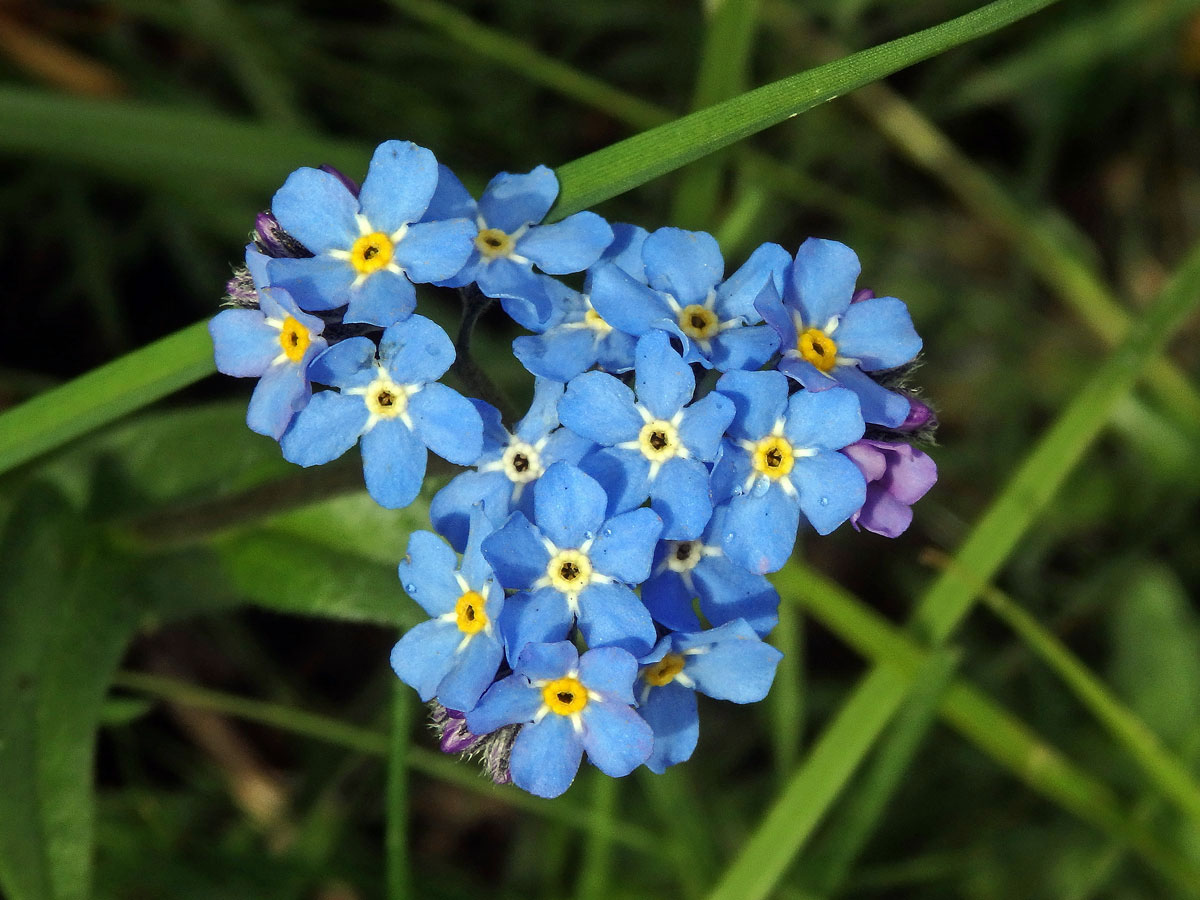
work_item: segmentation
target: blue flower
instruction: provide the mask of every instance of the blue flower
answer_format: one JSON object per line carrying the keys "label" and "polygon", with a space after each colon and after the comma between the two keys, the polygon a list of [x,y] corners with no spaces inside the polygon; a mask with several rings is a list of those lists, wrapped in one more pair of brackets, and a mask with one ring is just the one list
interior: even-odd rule
{"label": "blue flower", "polygon": [[531,272],[534,265],[547,274],[558,275],[582,271],[597,261],[613,239],[612,230],[604,219],[592,212],[579,212],[551,225],[539,225],[558,196],[559,186],[554,171],[542,165],[527,174],[500,173],[489,182],[477,204],[450,169],[440,166],[437,187],[428,216],[464,216],[475,222],[473,251],[460,272],[439,281],[443,286],[458,287],[474,282],[487,297],[501,298],[505,309],[520,323],[544,320],[549,310],[540,280]]}
{"label": "blue flower", "polygon": [[650,509],[638,509],[606,519],[607,498],[601,484],[565,461],[552,464],[534,486],[534,522],[517,510],[502,527],[484,541],[482,550],[503,588],[522,592],[508,599],[501,622],[508,660],[515,663],[525,644],[563,640],[575,620],[590,647],[619,646],[638,656],[653,646],[657,634],[649,613],[628,585],[641,583],[648,576],[654,547],[663,527],[660,517]]}
{"label": "blue flower", "polygon": [[375,344],[365,337],[352,337],[333,346],[314,361],[309,372],[314,380],[341,389],[316,394],[283,436],[281,443],[285,458],[303,466],[321,465],[340,456],[361,439],[365,481],[371,497],[387,509],[407,506],[419,493],[427,462],[426,448],[459,465],[473,465],[482,450],[482,421],[474,406],[457,392],[437,382],[455,358],[454,347],[443,330],[425,317],[413,316],[384,330],[377,358]]}
{"label": "blue flower", "polygon": [[779,245],[763,243],[737,272],[723,282],[724,262],[716,242],[709,234],[663,227],[647,237],[642,248],[648,287],[613,264],[598,267],[592,279],[591,300],[598,314],[613,327],[638,336],[654,329],[663,329],[683,339],[685,361],[724,371],[759,368],[778,350],[778,337],[770,327],[757,324],[763,321],[754,304],[764,286],[781,287],[783,274],[791,259]]}
{"label": "blue flower", "polygon": [[414,688],[426,702],[435,697],[445,708],[469,712],[492,681],[504,656],[497,621],[503,606],[503,591],[494,583],[492,572],[480,552],[480,544],[493,526],[478,507],[472,519],[471,537],[459,569],[455,553],[436,535],[422,530],[411,534],[407,554],[397,570],[405,591],[433,618],[409,630],[391,651],[391,665],[400,679]]}
{"label": "blue flower", "polygon": [[673,631],[696,631],[703,627],[693,608],[693,600],[698,597],[700,610],[710,624],[717,626],[742,618],[761,636],[766,636],[778,622],[779,595],[766,576],[752,573],[731,561],[722,548],[728,506],[718,506],[700,540],[663,540],[656,550],[651,576],[642,586],[641,597],[655,620]]}
{"label": "blue flower", "polygon": [[691,369],[671,346],[667,332],[653,330],[639,339],[636,350],[636,395],[617,378],[601,372],[587,372],[571,380],[559,406],[559,416],[565,426],[605,448],[581,460],[580,467],[597,479],[608,493],[610,514],[639,507],[649,496],[652,508],[663,518],[663,537],[674,539],[698,538],[712,512],[707,462],[715,461],[723,434],[735,415],[732,404],[717,392],[691,403],[696,383]]}
{"label": "blue flower", "polygon": [[863,437],[864,425],[855,394],[840,387],[823,392],[799,391],[788,398],[788,380],[778,371],[726,373],[718,382],[716,390],[732,399],[736,413],[722,457],[713,472],[713,490],[715,499],[731,498],[721,545],[732,561],[755,573],[775,572],[785,564],[794,544],[801,511],[817,532],[826,535],[864,505],[867,484],[856,466],[837,450]]}
{"label": "blue flower", "polygon": [[[209,323],[217,369],[228,375],[260,378],[252,394],[247,414],[247,426],[257,433],[280,439],[297,412],[305,407],[311,395],[308,367],[315,356],[325,350],[327,343],[321,336],[324,328],[322,320],[302,313],[286,290],[265,286],[265,279],[255,277],[258,309],[228,309],[221,312]],[[259,268],[256,252],[248,251],[247,262],[253,271]]]}
{"label": "blue flower", "polygon": [[777,649],[763,642],[745,621],[735,620],[719,628],[696,633],[674,633],[663,638],[650,654],[640,660],[638,710],[654,732],[654,747],[645,765],[660,775],[669,767],[690,758],[697,743],[699,728],[696,693],[741,704],[760,701],[767,695],[782,655]]}
{"label": "blue flower", "polygon": [[361,190],[357,197],[338,176],[318,169],[302,168],[293,172],[272,200],[272,212],[284,229],[315,255],[304,259],[272,259],[267,267],[273,283],[288,289],[302,308],[317,311],[347,306],[344,321],[388,326],[409,316],[415,307],[414,283],[436,282],[455,274],[470,256],[475,230],[471,222],[461,219],[420,222],[437,184],[437,165],[433,153],[410,142],[388,141],[377,147]]}
{"label": "blue flower", "polygon": [[613,647],[592,649],[581,656],[570,642],[530,644],[523,650],[512,675],[493,685],[466,718],[469,730],[480,735],[507,725],[524,723],[512,747],[510,766],[514,784],[543,798],[560,796],[573,782],[584,750],[592,764],[611,777],[625,776],[649,758],[654,740],[650,727],[633,709],[632,687],[637,674],[637,661],[627,651]]}
{"label": "blue flower", "polygon": [[766,290],[756,306],[769,324],[778,332],[783,355],[778,368],[811,391],[822,391],[840,384],[857,393],[865,421],[895,428],[903,424],[911,411],[908,399],[879,385],[865,373],[898,367],[913,360],[923,347],[904,302],[892,297],[873,297],[852,303],[861,266],[855,252],[837,241],[810,238],[801,245],[785,279],[782,300],[777,291]]}
{"label": "blue flower", "polygon": [[472,400],[483,420],[483,449],[475,470],[458,474],[433,497],[429,514],[435,529],[460,550],[466,543],[471,510],[479,503],[497,525],[502,524],[513,510],[520,509],[528,516],[533,516],[533,485],[551,463],[562,460],[575,464],[594,444],[560,426],[556,410],[565,385],[550,380],[537,379],[531,408],[511,434],[502,426],[500,412],[484,401]]}

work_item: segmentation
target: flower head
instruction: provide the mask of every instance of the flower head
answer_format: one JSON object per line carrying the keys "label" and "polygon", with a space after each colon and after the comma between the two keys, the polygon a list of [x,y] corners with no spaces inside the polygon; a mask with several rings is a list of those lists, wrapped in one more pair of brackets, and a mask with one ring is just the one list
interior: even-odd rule
{"label": "flower head", "polygon": [[907,529],[912,519],[911,505],[924,496],[937,480],[937,466],[929,456],[906,443],[871,440],[860,440],[840,450],[859,468],[867,482],[866,498],[861,509],[849,519],[857,531],[862,528],[893,539]]}

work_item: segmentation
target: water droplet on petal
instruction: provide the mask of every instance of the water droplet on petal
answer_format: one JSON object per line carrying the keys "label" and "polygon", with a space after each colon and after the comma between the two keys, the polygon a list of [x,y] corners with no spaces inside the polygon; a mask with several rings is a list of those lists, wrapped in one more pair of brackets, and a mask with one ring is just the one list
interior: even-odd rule
{"label": "water droplet on petal", "polygon": [[607,538],[612,537],[613,533],[612,528],[606,528],[603,532],[603,536]]}
{"label": "water droplet on petal", "polygon": [[[595,537],[595,533],[589,530],[584,532],[584,540],[593,540]],[[611,534],[611,531],[607,533]]]}
{"label": "water droplet on petal", "polygon": [[409,594],[413,594],[416,590],[416,585],[411,583],[407,583],[403,585],[405,591]]}
{"label": "water droplet on petal", "polygon": [[820,506],[827,506],[829,502],[829,498],[822,496],[819,500]]}

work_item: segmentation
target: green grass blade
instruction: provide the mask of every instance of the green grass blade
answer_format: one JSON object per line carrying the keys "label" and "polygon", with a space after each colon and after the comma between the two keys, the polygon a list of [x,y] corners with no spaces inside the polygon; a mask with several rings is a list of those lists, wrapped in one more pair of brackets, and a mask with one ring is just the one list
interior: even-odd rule
{"label": "green grass blade", "polygon": [[[609,888],[613,850],[611,836],[600,829],[590,831],[585,842],[576,891],[577,900],[604,900],[611,894]],[[591,786],[592,795],[591,816],[601,821],[613,820],[616,816],[621,782],[596,770],[587,772],[592,782]]]}
{"label": "green grass blade", "polygon": [[387,893],[389,900],[408,900],[412,895],[412,882],[408,851],[409,841],[408,829],[409,811],[408,791],[411,744],[412,717],[416,707],[409,687],[398,682],[393,687],[392,712],[388,751],[385,846]]}

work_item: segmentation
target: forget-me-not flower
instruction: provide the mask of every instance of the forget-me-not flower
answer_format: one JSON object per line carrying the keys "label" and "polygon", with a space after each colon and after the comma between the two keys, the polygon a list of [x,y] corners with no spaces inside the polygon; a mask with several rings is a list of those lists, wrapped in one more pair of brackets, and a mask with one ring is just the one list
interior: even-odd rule
{"label": "forget-me-not flower", "polygon": [[458,272],[473,251],[474,223],[461,218],[422,222],[438,180],[437,162],[431,152],[410,142],[392,140],[377,147],[357,197],[340,177],[320,169],[300,168],[291,174],[272,200],[272,213],[287,232],[314,254],[311,258],[272,259],[267,267],[273,284],[287,288],[302,308],[317,312],[347,305],[343,321],[387,326],[408,317],[416,306],[414,283],[438,282]]}
{"label": "forget-me-not flower", "polygon": [[715,391],[692,403],[696,383],[692,370],[672,347],[667,332],[652,330],[639,339],[636,350],[636,395],[617,378],[602,372],[587,372],[571,380],[559,405],[559,416],[564,426],[604,447],[581,461],[580,467],[598,480],[609,495],[609,512],[618,513],[640,506],[649,496],[652,507],[663,519],[663,537],[685,540],[698,537],[712,513],[708,463],[716,460],[722,436],[735,415],[731,401]]}
{"label": "forget-me-not flower", "polygon": [[504,655],[497,620],[504,603],[504,592],[494,581],[490,567],[479,552],[482,539],[494,529],[490,521],[478,507],[472,518],[470,539],[460,567],[455,553],[436,535],[422,530],[411,534],[406,557],[397,569],[405,591],[433,618],[407,631],[391,652],[391,664],[399,678],[418,692],[424,702],[436,698],[445,707],[464,712],[472,709],[493,680]]}
{"label": "forget-me-not flower", "polygon": [[580,656],[571,642],[529,644],[522,652],[511,675],[492,686],[466,718],[469,730],[480,735],[507,725],[524,723],[513,745],[509,764],[513,783],[531,793],[545,797],[559,797],[573,782],[584,750],[592,764],[611,777],[627,775],[650,756],[654,740],[650,726],[632,709],[637,662],[627,651],[612,646],[592,649]]}
{"label": "forget-me-not flower", "polygon": [[862,437],[865,428],[855,394],[841,387],[819,392],[800,390],[788,398],[788,380],[778,371],[726,373],[718,382],[716,390],[732,399],[736,410],[724,452],[713,473],[714,499],[730,498],[721,546],[734,562],[756,573],[774,572],[784,565],[794,546],[801,511],[818,533],[828,534],[863,505],[867,486],[860,471],[848,458],[836,451]]}
{"label": "forget-me-not flower", "polygon": [[285,458],[306,467],[332,461],[360,441],[366,485],[373,499],[387,509],[408,506],[419,492],[427,464],[427,448],[458,465],[473,465],[482,450],[482,421],[474,406],[457,392],[437,382],[455,359],[454,346],[441,327],[421,316],[413,316],[386,329],[381,338],[377,358],[375,344],[363,336],[340,341],[315,360],[309,370],[313,380],[341,389],[317,393],[284,434],[281,443]]}
{"label": "forget-me-not flower", "polygon": [[850,522],[857,531],[863,528],[880,535],[895,538],[905,531],[911,523],[913,515],[911,508],[937,481],[937,467],[933,459],[910,444],[863,439],[840,450],[856,464],[868,482],[864,506],[851,517]]}
{"label": "forget-me-not flower", "polygon": [[564,640],[575,621],[589,647],[619,646],[638,656],[650,650],[657,635],[649,613],[628,585],[641,583],[648,576],[654,548],[663,527],[654,510],[643,508],[606,518],[607,497],[601,485],[577,467],[558,461],[534,484],[534,518],[532,522],[520,511],[514,512],[503,527],[485,539],[482,550],[503,588],[522,592],[508,598],[501,621],[508,659],[513,664],[526,644]]}
{"label": "forget-me-not flower", "polygon": [[820,391],[842,384],[859,396],[863,418],[868,422],[894,427],[902,425],[911,412],[908,398],[881,386],[866,373],[898,367],[914,359],[922,346],[904,301],[889,297],[873,297],[852,303],[861,266],[855,251],[837,241],[809,238],[800,247],[785,279],[782,296],[775,290],[764,291],[756,306],[768,323],[778,332],[783,353],[778,369],[800,382],[807,390]]}

